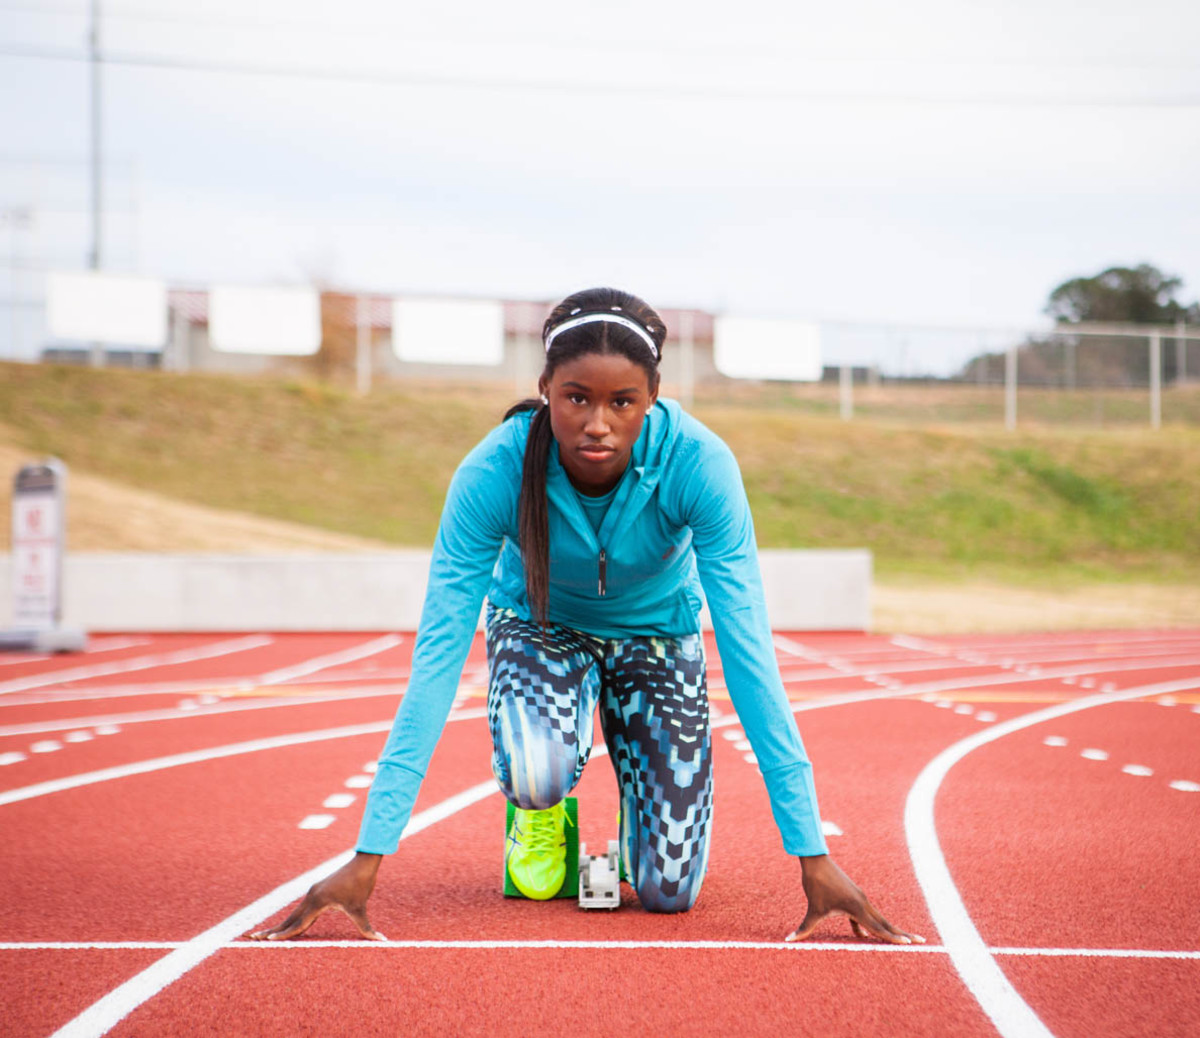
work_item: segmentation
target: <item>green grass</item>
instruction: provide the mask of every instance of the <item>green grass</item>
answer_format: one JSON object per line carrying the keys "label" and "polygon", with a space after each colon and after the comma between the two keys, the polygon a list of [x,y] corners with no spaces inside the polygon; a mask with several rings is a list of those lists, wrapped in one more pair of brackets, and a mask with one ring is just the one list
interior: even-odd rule
{"label": "green grass", "polygon": [[[864,406],[854,422],[838,421],[832,403],[768,387],[700,400],[694,411],[730,443],[741,462],[761,544],[772,547],[869,546],[883,575],[939,578],[984,577],[1031,584],[1093,580],[1194,581],[1200,574],[1200,427],[1174,423],[1156,432],[1139,425],[1096,428],[1031,423],[1010,434],[980,414],[974,387],[915,387],[907,399],[899,388],[886,387],[888,416],[872,416]],[[6,364],[0,366],[0,437],[26,450],[56,454],[77,469],[188,501],[283,519],[403,545],[430,544],[446,484],[457,460],[497,421],[513,395],[502,387],[385,385],[365,400],[326,384],[291,381]]]}

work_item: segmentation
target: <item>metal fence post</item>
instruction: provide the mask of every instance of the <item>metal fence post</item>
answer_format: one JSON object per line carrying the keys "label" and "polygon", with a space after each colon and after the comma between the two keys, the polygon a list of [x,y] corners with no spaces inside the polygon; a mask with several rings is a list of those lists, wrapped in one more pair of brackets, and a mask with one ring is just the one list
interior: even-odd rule
{"label": "metal fence post", "polygon": [[1006,354],[1005,369],[1005,428],[1010,431],[1015,429],[1017,417],[1017,349],[1016,345],[1010,345]]}
{"label": "metal fence post", "polygon": [[1156,330],[1150,333],[1150,395],[1151,427],[1158,430],[1161,426],[1161,334]]}
{"label": "metal fence post", "polygon": [[842,363],[839,369],[839,382],[840,416],[843,421],[851,420],[853,416],[853,370],[851,366]]}
{"label": "metal fence post", "polygon": [[372,380],[371,336],[371,326],[368,310],[368,300],[359,294],[356,298],[356,388],[360,396],[366,395],[370,392]]}
{"label": "metal fence post", "polygon": [[682,310],[680,314],[680,390],[681,404],[688,409],[692,407],[694,399],[694,314],[689,310]]}

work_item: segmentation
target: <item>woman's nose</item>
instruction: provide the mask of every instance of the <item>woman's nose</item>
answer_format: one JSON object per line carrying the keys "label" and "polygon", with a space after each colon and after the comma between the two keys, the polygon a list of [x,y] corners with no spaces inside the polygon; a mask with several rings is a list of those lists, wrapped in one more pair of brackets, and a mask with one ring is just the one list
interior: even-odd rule
{"label": "woman's nose", "polygon": [[590,410],[585,427],[587,434],[594,437],[606,436],[610,429],[604,407],[597,407]]}

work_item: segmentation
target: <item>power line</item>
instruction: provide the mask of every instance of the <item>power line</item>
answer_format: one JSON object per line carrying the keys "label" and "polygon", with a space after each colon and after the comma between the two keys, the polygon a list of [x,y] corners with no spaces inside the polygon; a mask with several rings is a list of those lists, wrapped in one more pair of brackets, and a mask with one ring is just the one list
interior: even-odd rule
{"label": "power line", "polygon": [[[614,82],[593,84],[568,80],[512,79],[342,70],[299,65],[266,65],[215,59],[171,57],[166,55],[101,53],[99,60],[104,65],[128,67],[384,86],[429,87],[451,89],[617,95],[701,100],[788,101],[814,103],[867,103],[1034,108],[1200,108],[1200,91],[1148,97],[1098,97],[981,95],[969,97],[917,92],[831,91],[636,84]],[[36,48],[0,47],[0,57],[80,63],[90,62],[90,56],[67,51]]]}

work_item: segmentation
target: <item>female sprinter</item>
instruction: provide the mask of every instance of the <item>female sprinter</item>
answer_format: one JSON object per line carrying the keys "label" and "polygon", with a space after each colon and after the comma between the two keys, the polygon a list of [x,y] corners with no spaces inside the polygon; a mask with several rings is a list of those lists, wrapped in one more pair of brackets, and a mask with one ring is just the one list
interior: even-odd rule
{"label": "female sprinter", "polygon": [[541,399],[520,403],[463,461],[451,481],[437,536],[409,682],[371,786],[354,859],[312,888],[288,918],[254,937],[283,940],[304,932],[321,912],[337,907],[351,917],[365,938],[381,939],[365,913],[382,855],[394,852],[452,703],[485,595],[487,599],[488,707],[496,781],[517,810],[504,859],[515,886],[529,898],[552,898],[565,880],[564,799],[579,780],[592,746],[596,705],[619,785],[622,863],[642,905],[651,912],[687,912],[705,879],[712,815],[711,752],[704,656],[698,619],[702,591],[709,606],[731,699],[759,763],[785,850],[800,858],[808,912],[789,940],[805,939],[830,912],[846,913],[855,934],[903,944],[924,939],[892,927],[826,853],[809,762],[781,684],[765,607],[751,517],[736,461],[722,440],[657,392],[665,325],[653,309],[636,297],[611,289],[592,289],[570,296],[554,309],[544,324],[545,367],[539,381]]}

